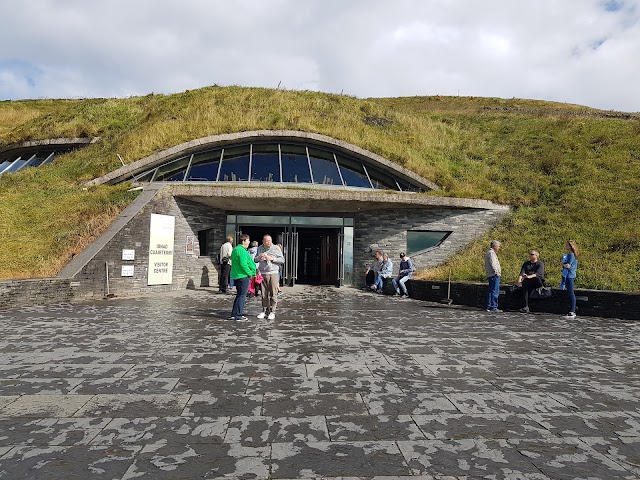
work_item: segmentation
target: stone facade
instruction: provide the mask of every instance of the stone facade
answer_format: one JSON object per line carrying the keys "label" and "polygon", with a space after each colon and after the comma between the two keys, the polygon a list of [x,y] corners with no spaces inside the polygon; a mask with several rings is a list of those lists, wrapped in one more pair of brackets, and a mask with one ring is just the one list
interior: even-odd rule
{"label": "stone facade", "polygon": [[[217,284],[217,272],[215,262],[216,245],[221,245],[224,240],[225,217],[223,211],[187,200],[176,198],[165,192],[160,192],[127,223],[81,270],[73,279],[81,283],[80,294],[84,296],[102,297],[107,295],[105,268],[109,268],[109,293],[118,296],[137,295],[152,292],[209,286]],[[173,270],[173,283],[169,285],[147,286],[150,219],[152,213],[175,216],[175,224]],[[212,256],[199,256],[200,248],[198,241],[199,230],[207,230],[208,251],[213,252]],[[121,277],[121,269],[122,265],[134,265],[134,277]],[[135,261],[122,260],[122,249],[135,249]],[[187,236],[193,237],[194,245],[194,255],[188,255],[185,251]]]}
{"label": "stone facade", "polygon": [[364,285],[364,275],[359,275],[359,271],[364,272],[371,263],[376,250],[389,253],[394,265],[394,272],[397,273],[400,261],[398,253],[407,251],[407,230],[426,230],[452,232],[441,245],[410,256],[417,268],[421,269],[439,265],[452,255],[495,226],[504,215],[505,211],[440,207],[438,208],[388,209],[372,213],[368,212],[357,215],[355,219],[354,252],[356,285]]}
{"label": "stone facade", "polygon": [[[217,285],[218,279],[216,256],[225,238],[225,211],[214,206],[174,196],[170,189],[161,189],[143,207],[139,208],[111,239],[99,248],[88,262],[72,277],[82,285],[78,293],[83,296],[102,297],[107,296],[106,267],[109,269],[109,294],[123,296]],[[412,256],[417,268],[423,268],[440,264],[451,255],[494,226],[507,210],[439,206],[400,208],[388,206],[387,208],[354,214],[354,284],[359,287],[364,280],[361,274],[370,263],[373,253],[377,249],[389,252],[393,258],[396,273],[399,265],[398,252],[406,250],[407,230],[431,230],[452,232],[450,236],[439,246]],[[150,217],[152,213],[174,216],[176,220],[173,265],[173,283],[169,285],[147,286]],[[198,231],[207,230],[206,239],[208,256],[199,256]],[[122,265],[134,265],[134,277],[121,277]],[[187,235],[194,239],[194,255],[186,255],[185,248]],[[122,260],[122,249],[135,249],[135,261]],[[352,215],[348,213],[326,213],[333,216]]]}

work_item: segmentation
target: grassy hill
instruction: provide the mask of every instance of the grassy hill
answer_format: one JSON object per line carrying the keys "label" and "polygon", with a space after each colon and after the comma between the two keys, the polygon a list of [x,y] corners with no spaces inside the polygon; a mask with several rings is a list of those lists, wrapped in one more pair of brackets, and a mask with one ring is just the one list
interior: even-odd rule
{"label": "grassy hill", "polygon": [[580,106],[537,101],[454,97],[429,97],[365,99],[318,93],[232,87],[211,87],[173,95],[153,95],[124,99],[50,100],[0,102],[0,145],[29,140],[58,137],[99,136],[100,141],[84,149],[59,157],[53,164],[0,177],[0,278],[54,276],[69,260],[103,231],[136,194],[127,191],[128,185],[85,189],[84,182],[119,167],[118,153],[128,163],[174,145],[208,135],[255,129],[288,129],[315,132],[345,140],[405,166],[444,187],[437,195],[483,198],[514,206],[513,212],[498,228],[438,269],[419,273],[422,278],[446,278],[450,267],[456,280],[484,280],[482,257],[491,237],[503,241],[501,256],[505,282],[514,280],[531,247],[540,250],[553,283],[559,280],[559,257],[566,239],[575,238],[582,249],[578,287],[640,291],[640,115],[601,111]]}

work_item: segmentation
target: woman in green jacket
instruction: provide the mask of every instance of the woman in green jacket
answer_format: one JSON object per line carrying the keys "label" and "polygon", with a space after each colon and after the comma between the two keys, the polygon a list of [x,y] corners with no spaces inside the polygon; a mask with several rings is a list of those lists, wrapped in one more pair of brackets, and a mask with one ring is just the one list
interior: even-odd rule
{"label": "woman in green jacket", "polygon": [[231,313],[230,320],[243,321],[249,320],[243,313],[251,277],[256,276],[256,265],[253,259],[248,252],[248,248],[250,240],[249,235],[243,233],[239,238],[239,243],[233,250],[231,256],[231,277],[234,281],[236,288],[236,296]]}

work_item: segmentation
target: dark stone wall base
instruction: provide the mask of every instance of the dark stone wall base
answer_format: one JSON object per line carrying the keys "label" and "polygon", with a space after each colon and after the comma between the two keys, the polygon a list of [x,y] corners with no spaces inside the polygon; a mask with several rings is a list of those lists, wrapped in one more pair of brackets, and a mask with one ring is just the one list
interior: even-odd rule
{"label": "dark stone wall base", "polygon": [[[577,305],[577,316],[595,316],[633,320],[640,320],[640,294],[621,292],[597,290],[576,289]],[[486,308],[488,285],[483,283],[451,282],[451,296],[454,305],[462,305],[481,308]],[[439,302],[447,297],[447,282],[442,282],[411,280],[406,283],[411,298],[428,301]],[[546,299],[530,299],[530,312],[538,312],[558,314],[566,314],[569,310],[569,300],[566,292],[553,288],[553,297]],[[519,291],[512,292],[511,285],[501,285],[499,301],[499,308],[506,311],[518,311],[523,305],[523,298]]]}

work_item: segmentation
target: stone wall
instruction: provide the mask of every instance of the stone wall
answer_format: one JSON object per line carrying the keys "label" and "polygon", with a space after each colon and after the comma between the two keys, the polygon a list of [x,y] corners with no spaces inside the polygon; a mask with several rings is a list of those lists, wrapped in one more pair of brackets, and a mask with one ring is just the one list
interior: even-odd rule
{"label": "stone wall", "polygon": [[[103,297],[107,294],[106,283],[106,268],[109,268],[109,293],[118,296],[128,296],[154,292],[217,285],[217,272],[215,262],[215,255],[199,258],[198,230],[209,230],[207,237],[210,249],[215,252],[213,245],[221,245],[224,240],[225,217],[224,212],[205,205],[182,199],[160,192],[131,219],[81,270],[73,279],[81,283],[80,295],[84,296]],[[150,220],[152,213],[175,216],[175,238],[173,262],[173,285],[147,285]],[[122,265],[134,265],[134,277],[121,277],[121,269]],[[135,249],[135,260],[131,261],[122,260],[122,249]],[[191,236],[194,243],[194,255],[187,255],[185,249],[187,236]]]}
{"label": "stone wall", "polygon": [[388,252],[394,264],[394,272],[397,273],[400,261],[399,254],[406,251],[408,230],[452,231],[451,235],[439,246],[410,256],[418,269],[432,267],[441,264],[452,255],[495,226],[505,214],[505,211],[439,207],[440,208],[386,209],[373,213],[369,212],[357,214],[355,218],[354,253],[356,287],[364,284],[364,272],[370,265],[376,250]]}
{"label": "stone wall", "polygon": [[79,287],[79,283],[68,279],[50,278],[37,279],[11,280],[0,281],[0,308],[8,308],[68,302],[76,298]]}
{"label": "stone wall", "polygon": [[[577,316],[595,316],[633,320],[640,320],[640,294],[632,293],[596,290],[576,289],[577,305]],[[487,300],[488,285],[484,283],[451,282],[451,297],[454,305],[463,305],[485,309]],[[407,284],[410,297],[421,300],[436,302],[447,298],[447,282],[441,282],[410,280]],[[553,297],[546,299],[530,299],[530,306],[531,312],[539,312],[563,315],[568,312],[569,300],[566,292],[553,288]],[[523,300],[519,291],[513,292],[510,285],[501,285],[499,301],[499,308],[508,311],[516,311],[523,306]]]}

